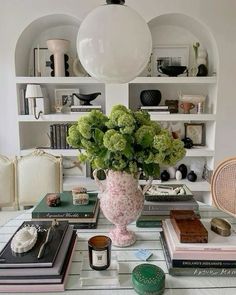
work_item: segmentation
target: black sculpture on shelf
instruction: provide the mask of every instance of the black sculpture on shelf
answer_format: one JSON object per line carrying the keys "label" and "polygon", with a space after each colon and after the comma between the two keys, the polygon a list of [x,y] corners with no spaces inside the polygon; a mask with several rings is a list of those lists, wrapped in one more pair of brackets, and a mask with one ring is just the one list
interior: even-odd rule
{"label": "black sculpture on shelf", "polygon": [[81,102],[81,105],[87,106],[92,105],[90,102],[95,99],[96,99],[97,96],[102,94],[100,93],[102,92],[97,92],[95,93],[87,94],[73,93],[72,96],[76,96]]}

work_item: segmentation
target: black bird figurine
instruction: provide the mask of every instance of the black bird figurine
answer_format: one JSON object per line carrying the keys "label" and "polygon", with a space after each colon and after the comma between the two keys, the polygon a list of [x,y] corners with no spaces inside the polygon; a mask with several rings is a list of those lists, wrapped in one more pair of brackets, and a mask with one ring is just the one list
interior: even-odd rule
{"label": "black bird figurine", "polygon": [[95,99],[98,95],[101,95],[101,92],[97,92],[95,93],[87,94],[73,93],[72,95],[77,97],[81,102],[81,105],[86,105],[84,106],[93,105],[90,102]]}

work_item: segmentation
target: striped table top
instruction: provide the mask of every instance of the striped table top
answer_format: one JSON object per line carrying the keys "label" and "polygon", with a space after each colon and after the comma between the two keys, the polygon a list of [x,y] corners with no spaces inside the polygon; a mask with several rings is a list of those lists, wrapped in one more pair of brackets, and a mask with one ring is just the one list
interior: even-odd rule
{"label": "striped table top", "polygon": [[[236,295],[236,277],[173,277],[168,274],[167,268],[159,238],[159,233],[162,228],[137,228],[134,222],[127,227],[136,232],[137,240],[135,244],[129,247],[125,248],[112,247],[112,254],[116,255],[119,262],[119,275],[120,287],[81,287],[79,278],[80,276],[83,257],[88,256],[87,246],[87,242],[90,237],[99,234],[108,234],[112,226],[101,213],[97,229],[90,229],[77,230],[78,240],[72,263],[68,280],[66,287],[66,291],[60,294],[75,294],[88,295],[99,294],[106,295],[110,294],[115,295],[121,294],[126,295],[136,294],[132,287],[131,278],[131,273],[135,266],[144,262],[135,257],[135,251],[139,249],[149,249],[153,254],[147,262],[158,265],[166,274],[166,286],[165,295],[194,295],[198,294],[217,295]],[[31,220],[31,210],[28,210],[19,216],[12,219],[4,225],[0,227],[0,249],[2,249],[6,243],[23,221]],[[229,216],[213,207],[200,203],[200,210],[202,218],[223,217],[229,217]],[[227,218],[231,223],[236,225],[236,219],[232,218]],[[59,294],[57,293],[48,293],[51,294]]]}

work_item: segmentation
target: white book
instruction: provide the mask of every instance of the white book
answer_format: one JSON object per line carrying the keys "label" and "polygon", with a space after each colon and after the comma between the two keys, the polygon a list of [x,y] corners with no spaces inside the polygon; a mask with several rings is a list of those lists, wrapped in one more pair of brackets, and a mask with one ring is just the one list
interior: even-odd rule
{"label": "white book", "polygon": [[217,234],[211,230],[211,225],[210,223],[211,219],[201,219],[201,221],[208,232],[208,243],[182,243],[180,242],[178,237],[172,224],[170,219],[166,219],[165,221],[166,229],[169,234],[169,237],[171,237],[175,252],[176,251],[180,250],[189,251],[236,251],[236,235],[232,233],[229,237],[221,236]]}
{"label": "white book", "polygon": [[101,109],[101,105],[75,105],[71,106],[71,109],[85,109],[83,108],[88,109]]}
{"label": "white book", "polygon": [[168,110],[168,106],[141,106],[141,109],[159,109]]}

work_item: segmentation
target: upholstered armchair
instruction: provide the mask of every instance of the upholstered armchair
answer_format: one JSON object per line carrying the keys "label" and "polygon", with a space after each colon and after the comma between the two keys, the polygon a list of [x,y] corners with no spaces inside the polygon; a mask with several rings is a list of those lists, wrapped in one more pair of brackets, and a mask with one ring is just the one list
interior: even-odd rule
{"label": "upholstered armchair", "polygon": [[61,157],[57,157],[47,153],[41,150],[35,150],[34,152],[28,155],[20,157],[16,161],[16,180],[17,198],[18,206],[30,206],[36,204],[46,193],[55,192],[62,192],[62,161]]}
{"label": "upholstered armchair", "polygon": [[0,208],[9,206],[11,207],[15,205],[15,196],[16,198],[15,192],[16,194],[15,187],[15,170],[14,161],[7,158],[7,157],[0,155]]}

